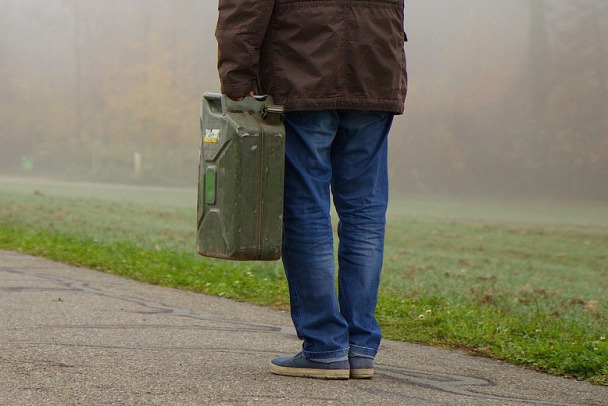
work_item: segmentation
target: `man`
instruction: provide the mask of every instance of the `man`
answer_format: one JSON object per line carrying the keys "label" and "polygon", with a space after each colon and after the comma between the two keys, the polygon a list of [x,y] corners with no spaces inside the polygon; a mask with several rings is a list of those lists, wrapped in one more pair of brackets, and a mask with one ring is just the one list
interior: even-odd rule
{"label": "man", "polygon": [[[404,42],[404,0],[219,0],[219,17],[216,31],[219,53],[218,65],[223,93],[235,100],[254,94],[271,94],[277,104],[285,105],[286,146],[283,262],[289,287],[292,320],[304,347],[298,355],[273,359],[269,367],[275,374],[330,379],[371,378],[381,337],[380,329],[374,315],[376,305],[384,248],[385,213],[388,201],[387,138],[394,114],[403,113],[407,82]],[[330,215],[330,195],[338,214],[338,296],[335,291],[334,243]]]}

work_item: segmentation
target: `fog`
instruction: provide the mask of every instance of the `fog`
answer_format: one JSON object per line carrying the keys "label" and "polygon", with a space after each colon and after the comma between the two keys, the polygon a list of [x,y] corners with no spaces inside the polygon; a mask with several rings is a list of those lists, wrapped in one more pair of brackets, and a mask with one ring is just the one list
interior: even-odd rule
{"label": "fog", "polygon": [[[608,200],[608,4],[603,0],[512,0],[501,2],[482,0],[406,0],[407,57],[410,83],[405,115],[397,117],[390,137],[390,174],[393,191],[400,194],[506,195]],[[199,99],[203,91],[219,91],[214,32],[218,3],[209,0],[0,0],[0,176],[27,176],[107,182],[194,186],[196,182],[199,134]]]}

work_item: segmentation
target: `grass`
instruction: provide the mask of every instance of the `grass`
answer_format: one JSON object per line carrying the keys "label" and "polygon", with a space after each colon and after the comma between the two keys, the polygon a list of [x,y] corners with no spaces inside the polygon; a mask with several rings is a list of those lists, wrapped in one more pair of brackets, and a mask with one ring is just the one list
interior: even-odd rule
{"label": "grass", "polygon": [[[473,354],[491,357],[558,375],[587,380],[596,384],[608,386],[608,207],[505,203],[408,200],[396,199],[388,223],[385,264],[377,314],[386,338],[452,348],[462,348]],[[194,245],[195,199],[191,190],[108,187],[93,187],[84,185],[0,182],[0,248],[37,255],[76,265],[110,272],[149,283],[196,291],[283,309],[288,307],[288,291],[280,263],[246,263],[208,259],[197,256]]]}

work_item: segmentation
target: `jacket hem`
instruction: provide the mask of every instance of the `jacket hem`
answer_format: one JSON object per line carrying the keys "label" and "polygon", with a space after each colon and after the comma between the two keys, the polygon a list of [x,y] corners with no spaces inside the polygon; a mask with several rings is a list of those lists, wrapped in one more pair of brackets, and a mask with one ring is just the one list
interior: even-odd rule
{"label": "jacket hem", "polygon": [[322,99],[286,99],[276,96],[275,102],[284,106],[286,112],[294,111],[313,110],[331,110],[335,109],[352,110],[369,110],[384,111],[396,114],[403,114],[405,105],[404,101],[398,100],[372,99],[360,99],[354,100],[334,98]]}

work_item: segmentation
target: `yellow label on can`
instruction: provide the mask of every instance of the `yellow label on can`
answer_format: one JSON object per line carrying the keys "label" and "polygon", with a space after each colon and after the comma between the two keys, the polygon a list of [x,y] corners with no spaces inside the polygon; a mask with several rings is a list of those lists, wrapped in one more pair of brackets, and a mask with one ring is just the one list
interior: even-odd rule
{"label": "yellow label on can", "polygon": [[219,141],[220,133],[220,129],[205,129],[205,133],[203,137],[203,142],[206,143],[218,143]]}

